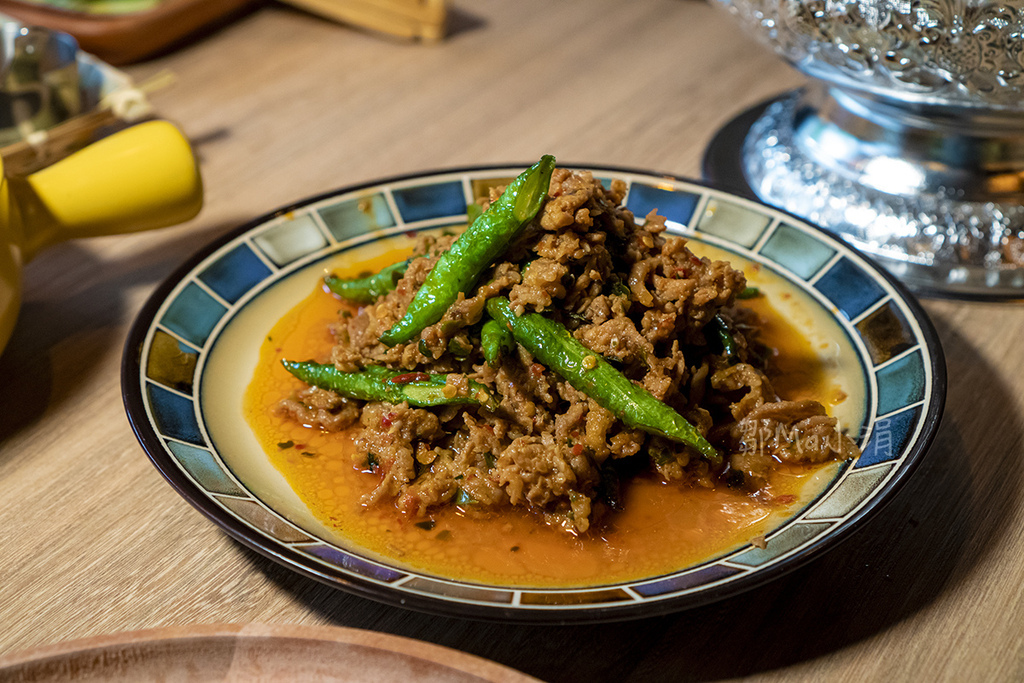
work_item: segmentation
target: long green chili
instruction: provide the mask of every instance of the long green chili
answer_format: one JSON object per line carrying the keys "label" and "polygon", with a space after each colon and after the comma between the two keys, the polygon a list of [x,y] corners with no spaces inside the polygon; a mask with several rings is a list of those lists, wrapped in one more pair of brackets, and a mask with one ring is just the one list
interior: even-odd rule
{"label": "long green chili", "polygon": [[480,335],[481,339],[481,345],[485,361],[493,367],[497,364],[501,356],[511,352],[515,347],[515,340],[505,324],[489,318],[482,326]]}
{"label": "long green chili", "polygon": [[352,279],[342,279],[332,274],[325,277],[324,282],[329,289],[343,299],[361,304],[368,304],[373,302],[381,296],[394,289],[397,283],[405,273],[412,259],[408,259],[386,267],[377,273],[365,277]]}
{"label": "long green chili", "polygon": [[555,162],[554,156],[546,155],[508,185],[502,195],[481,214],[438,260],[415,295],[402,319],[381,335],[380,341],[389,346],[410,341],[425,328],[439,321],[461,292],[466,292],[475,284],[481,273],[496,260],[519,234],[524,226],[535,217],[546,197]]}
{"label": "long green chili", "polygon": [[301,362],[282,360],[284,367],[292,374],[308,384],[337,393],[342,396],[369,401],[383,401],[395,404],[405,402],[414,407],[427,407],[445,405],[481,405],[494,408],[496,400],[486,387],[468,378],[469,395],[450,395],[445,393],[447,375],[391,370],[377,366],[370,366],[360,372],[341,372],[332,364],[321,364],[310,361]]}
{"label": "long green chili", "polygon": [[564,326],[538,313],[526,313],[517,317],[512,311],[507,297],[496,297],[487,301],[487,311],[491,317],[506,325],[517,342],[529,351],[538,361],[557,373],[578,390],[586,394],[629,426],[691,446],[703,454],[712,465],[717,466],[722,462],[722,457],[697,429],[676,411],[630,380],[601,357],[578,342]]}

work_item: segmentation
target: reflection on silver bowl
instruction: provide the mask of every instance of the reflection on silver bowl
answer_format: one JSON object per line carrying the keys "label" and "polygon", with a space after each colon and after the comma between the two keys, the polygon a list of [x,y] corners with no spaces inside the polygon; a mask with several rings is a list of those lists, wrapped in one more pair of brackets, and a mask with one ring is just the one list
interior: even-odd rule
{"label": "reflection on silver bowl", "polygon": [[741,164],[747,183],[760,198],[813,221],[837,233],[873,255],[912,286],[952,293],[1021,296],[1024,286],[1024,0],[985,2],[974,0],[718,0],[746,27],[814,81],[807,89],[775,101],[751,127],[743,143]]}

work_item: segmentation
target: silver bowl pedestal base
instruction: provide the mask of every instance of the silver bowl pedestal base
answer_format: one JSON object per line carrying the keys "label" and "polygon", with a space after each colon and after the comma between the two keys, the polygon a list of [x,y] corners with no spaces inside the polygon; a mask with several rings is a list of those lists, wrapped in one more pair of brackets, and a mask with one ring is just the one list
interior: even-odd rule
{"label": "silver bowl pedestal base", "polygon": [[965,113],[964,108],[915,107],[814,85],[806,90],[794,91],[738,117],[715,136],[705,158],[705,174],[715,181],[749,190],[753,196],[829,230],[871,256],[916,292],[966,298],[1024,298],[1024,116],[987,111]]}

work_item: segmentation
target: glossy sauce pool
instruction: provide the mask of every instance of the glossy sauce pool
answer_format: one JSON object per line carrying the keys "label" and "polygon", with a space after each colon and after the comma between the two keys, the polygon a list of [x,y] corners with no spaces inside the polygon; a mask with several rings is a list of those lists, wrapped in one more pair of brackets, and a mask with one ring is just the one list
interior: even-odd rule
{"label": "glossy sauce pool", "polygon": [[[359,501],[379,480],[376,475],[358,470],[355,463],[365,463],[365,455],[356,452],[349,434],[325,433],[276,417],[273,406],[304,386],[281,367],[280,358],[323,360],[333,343],[327,329],[345,306],[326,291],[314,291],[275,325],[260,347],[260,361],[245,397],[245,416],[272,463],[320,522],[352,544],[393,563],[448,578],[511,587],[563,587],[613,583],[666,574],[707,560],[758,539],[817,495],[838,471],[834,463],[815,469],[785,469],[774,474],[767,494],[756,498],[723,487],[713,490],[687,488],[649,478],[636,479],[624,487],[624,508],[582,538],[549,528],[535,515],[517,510],[468,515],[454,507],[436,511],[427,518],[409,519],[388,503],[367,509]],[[776,389],[786,399],[813,397],[829,406],[845,399],[841,391],[830,385],[810,344],[760,297],[746,302],[764,318],[764,340],[778,351]],[[402,257],[393,254],[360,264],[360,269],[375,270]]]}

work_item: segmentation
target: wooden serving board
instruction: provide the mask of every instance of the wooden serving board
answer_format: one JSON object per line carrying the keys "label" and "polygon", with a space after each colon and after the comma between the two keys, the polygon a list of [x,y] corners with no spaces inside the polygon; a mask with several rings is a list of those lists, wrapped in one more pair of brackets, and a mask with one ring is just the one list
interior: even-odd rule
{"label": "wooden serving board", "polygon": [[68,33],[77,39],[82,49],[95,55],[111,65],[124,65],[138,61],[175,45],[205,28],[226,20],[261,0],[165,0],[152,10],[122,14],[94,14],[69,11],[18,0],[0,0],[0,12],[28,24],[38,25]]}

